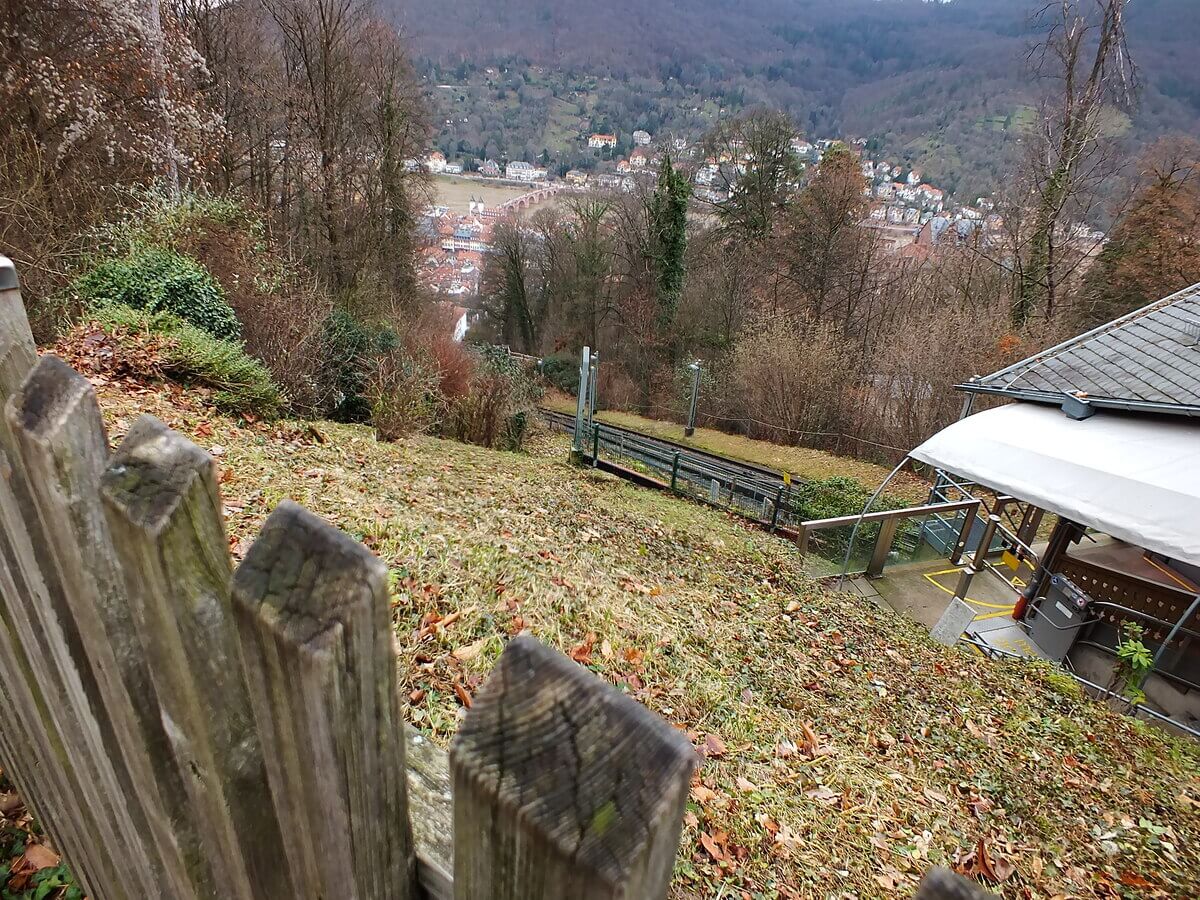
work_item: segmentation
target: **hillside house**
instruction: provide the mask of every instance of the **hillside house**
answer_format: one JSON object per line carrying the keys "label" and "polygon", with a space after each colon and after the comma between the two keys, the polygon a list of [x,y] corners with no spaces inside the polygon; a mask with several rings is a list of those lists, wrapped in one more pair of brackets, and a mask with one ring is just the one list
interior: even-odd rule
{"label": "hillside house", "polygon": [[577,169],[571,169],[565,174],[564,179],[569,185],[580,187],[585,186],[589,180],[589,176],[587,172]]}
{"label": "hillside house", "polygon": [[445,155],[441,152],[435,150],[428,154],[425,158],[423,162],[425,169],[433,174],[440,174],[445,171],[447,162]]}
{"label": "hillside house", "polygon": [[484,177],[495,178],[499,178],[502,170],[497,162],[492,159],[488,159],[480,165],[479,170],[480,175]]}
{"label": "hillside house", "polygon": [[714,184],[719,174],[719,168],[716,164],[710,163],[697,169],[695,176],[695,180],[697,184],[707,186]]}
{"label": "hillside house", "polygon": [[637,130],[632,133],[632,141],[635,146],[646,146],[650,144],[652,140],[651,135],[647,132],[643,130]]}
{"label": "hillside house", "polygon": [[608,134],[594,133],[589,137],[588,142],[589,148],[596,149],[614,148],[617,143],[617,138],[615,134]]}
{"label": "hillside house", "polygon": [[620,159],[616,165],[616,170],[618,174],[626,175],[632,173],[633,167],[628,159]]}
{"label": "hillside house", "polygon": [[913,168],[906,177],[906,182],[910,187],[915,187],[921,184],[922,180],[922,171]]}
{"label": "hillside house", "polygon": [[644,169],[650,164],[652,157],[652,152],[645,147],[637,147],[631,153],[629,159],[630,166],[635,169]]}
{"label": "hillside house", "polygon": [[945,196],[943,191],[929,184],[920,184],[917,190],[917,199],[924,208],[931,209],[936,212],[940,212],[944,206]]}
{"label": "hillside house", "polygon": [[[1024,648],[1020,653],[1058,660],[1095,685],[1107,686],[1115,665],[1115,649],[1130,622],[1144,630],[1141,639],[1154,658],[1154,672],[1142,686],[1148,709],[1193,729],[1200,723],[1200,450],[1200,288],[1198,284],[994,373],[957,386],[968,397],[963,417],[916,448],[909,456],[938,470],[940,484],[976,484],[994,496],[997,542],[987,545],[991,561],[973,577],[984,581],[999,573],[1015,603],[1009,620],[984,615],[967,628],[983,646]],[[1055,517],[1045,543],[1034,540],[1043,514]],[[970,414],[977,398],[1010,402]],[[1016,571],[1019,564],[1027,574],[1009,586],[1002,570]]]}

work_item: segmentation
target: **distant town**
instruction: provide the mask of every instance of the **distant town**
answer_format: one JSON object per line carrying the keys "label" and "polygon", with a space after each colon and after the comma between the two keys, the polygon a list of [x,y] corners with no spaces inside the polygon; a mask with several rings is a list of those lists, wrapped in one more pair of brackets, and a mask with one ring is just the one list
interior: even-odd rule
{"label": "distant town", "polygon": [[[476,306],[485,256],[491,251],[493,233],[497,222],[513,219],[562,192],[630,192],[653,189],[665,154],[690,175],[695,215],[704,215],[729,197],[737,182],[754,164],[753,154],[734,145],[715,155],[705,153],[700,144],[675,137],[659,140],[645,130],[634,131],[626,138],[613,133],[590,133],[584,140],[600,159],[594,172],[573,168],[558,178],[546,168],[521,160],[504,162],[486,158],[472,173],[437,149],[407,163],[407,167],[480,187],[478,198],[472,195],[465,210],[437,200],[423,211],[420,226],[423,240],[418,269],[422,283],[453,309],[461,332],[469,312]],[[866,140],[806,139],[797,135],[790,144],[804,179],[817,171],[827,150],[841,143],[859,156],[869,212],[862,225],[878,230],[887,248],[894,253],[918,258],[942,241],[990,240],[1003,232],[1004,221],[991,198],[981,196],[964,203],[923,178],[922,171],[885,158],[869,159]],[[519,189],[503,202],[487,202],[485,185]],[[620,147],[630,148],[626,155],[617,152]],[[1100,235],[1083,235],[1091,241]]]}

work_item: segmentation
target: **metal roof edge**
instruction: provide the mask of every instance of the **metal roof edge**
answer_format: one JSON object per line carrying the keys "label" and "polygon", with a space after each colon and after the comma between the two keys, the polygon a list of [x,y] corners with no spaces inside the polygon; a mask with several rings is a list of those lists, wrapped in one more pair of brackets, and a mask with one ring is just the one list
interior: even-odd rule
{"label": "metal roof edge", "polygon": [[[1098,409],[1114,409],[1132,412],[1138,412],[1180,416],[1187,418],[1200,417],[1200,405],[1194,405],[1128,400],[1091,396],[1085,398],[1089,405]],[[969,393],[994,395],[1020,401],[1037,403],[1061,407],[1065,399],[1074,395],[1052,392],[1012,389],[981,383],[966,382],[955,385],[955,389]]]}

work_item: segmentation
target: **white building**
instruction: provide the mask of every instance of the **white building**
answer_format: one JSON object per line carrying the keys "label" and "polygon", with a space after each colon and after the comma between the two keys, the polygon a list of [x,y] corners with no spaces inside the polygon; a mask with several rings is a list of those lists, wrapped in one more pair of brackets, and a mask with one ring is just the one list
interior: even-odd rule
{"label": "white building", "polygon": [[528,182],[533,182],[545,180],[547,176],[547,170],[536,167],[526,161],[512,161],[507,164],[505,171],[506,179]]}
{"label": "white building", "polygon": [[632,133],[632,140],[634,145],[641,146],[645,146],[650,144],[652,139],[650,134],[643,130],[637,130]]}
{"label": "white building", "polygon": [[616,146],[617,142],[616,135],[595,133],[590,136],[588,142],[589,148],[595,149],[612,148]]}

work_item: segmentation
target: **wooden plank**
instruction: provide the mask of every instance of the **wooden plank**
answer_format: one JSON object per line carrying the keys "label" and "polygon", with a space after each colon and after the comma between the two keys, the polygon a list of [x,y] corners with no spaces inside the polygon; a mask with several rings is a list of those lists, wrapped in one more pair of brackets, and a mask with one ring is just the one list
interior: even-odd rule
{"label": "wooden plank", "polygon": [[[61,850],[73,860],[79,881],[91,895],[100,898],[127,896],[118,888],[103,890],[106,885],[117,885],[118,860],[109,858],[93,837],[101,829],[121,829],[121,813],[103,795],[104,768],[93,739],[99,729],[71,653],[79,646],[77,632],[47,589],[31,537],[40,530],[7,415],[0,417],[0,566],[4,590],[0,594],[0,667],[15,726],[9,741],[19,786],[33,796],[48,830]],[[12,263],[0,256],[0,403],[5,404],[18,392],[37,357]],[[113,810],[114,823],[106,820],[106,810]]]}
{"label": "wooden plank", "polygon": [[262,752],[242,672],[229,594],[232,569],[220,511],[215,464],[208,454],[149,415],[137,419],[100,480],[108,524],[125,574],[129,599],[159,701],[165,729],[185,785],[194,822],[203,840],[207,862],[216,877],[217,896],[242,900],[297,897],[284,859],[283,844],[268,785]]}
{"label": "wooden plank", "polygon": [[655,900],[666,896],[677,851],[688,786],[699,759],[685,737],[670,725],[579,666],[527,635],[511,640],[456,735],[450,753],[454,791],[455,897],[461,900],[612,900],[632,897]]}
{"label": "wooden plank", "polygon": [[280,823],[298,897],[409,898],[414,896],[414,855],[408,818],[403,736],[396,694],[396,672],[385,566],[360,543],[288,500],[272,513],[234,576],[233,599],[242,655],[273,794],[279,801]]}
{"label": "wooden plank", "polygon": [[[0,522],[0,714],[5,725],[3,732],[5,769],[27,804],[59,850],[71,860],[77,882],[91,896],[102,896],[90,888],[94,881],[95,863],[89,852],[86,838],[91,821],[85,821],[70,799],[80,796],[79,786],[55,724],[46,714],[50,704],[32,671],[32,666],[12,620],[11,607],[25,604],[29,595],[25,585],[11,566],[3,526]],[[5,481],[0,480],[0,507],[4,505]],[[55,814],[47,816],[47,810],[57,810]]]}
{"label": "wooden plank", "polygon": [[409,810],[416,852],[418,882],[427,900],[452,900],[454,852],[452,793],[448,754],[407,723],[404,729],[405,736]]}
{"label": "wooden plank", "polygon": [[56,357],[41,358],[20,392],[10,400],[7,415],[41,525],[37,540],[41,567],[51,592],[58,595],[79,637],[83,658],[77,661],[99,724],[103,761],[113,768],[105,788],[119,805],[123,834],[108,828],[92,839],[103,846],[107,834],[117,839],[101,850],[122,860],[122,879],[132,887],[140,883],[147,896],[168,887],[172,897],[184,898],[212,894],[212,876],[206,872],[193,885],[183,858],[197,855],[201,842],[188,818],[186,794],[165,733],[157,699],[126,596],[124,581],[99,497],[99,481],[107,463],[108,445],[94,391],[86,380]]}

